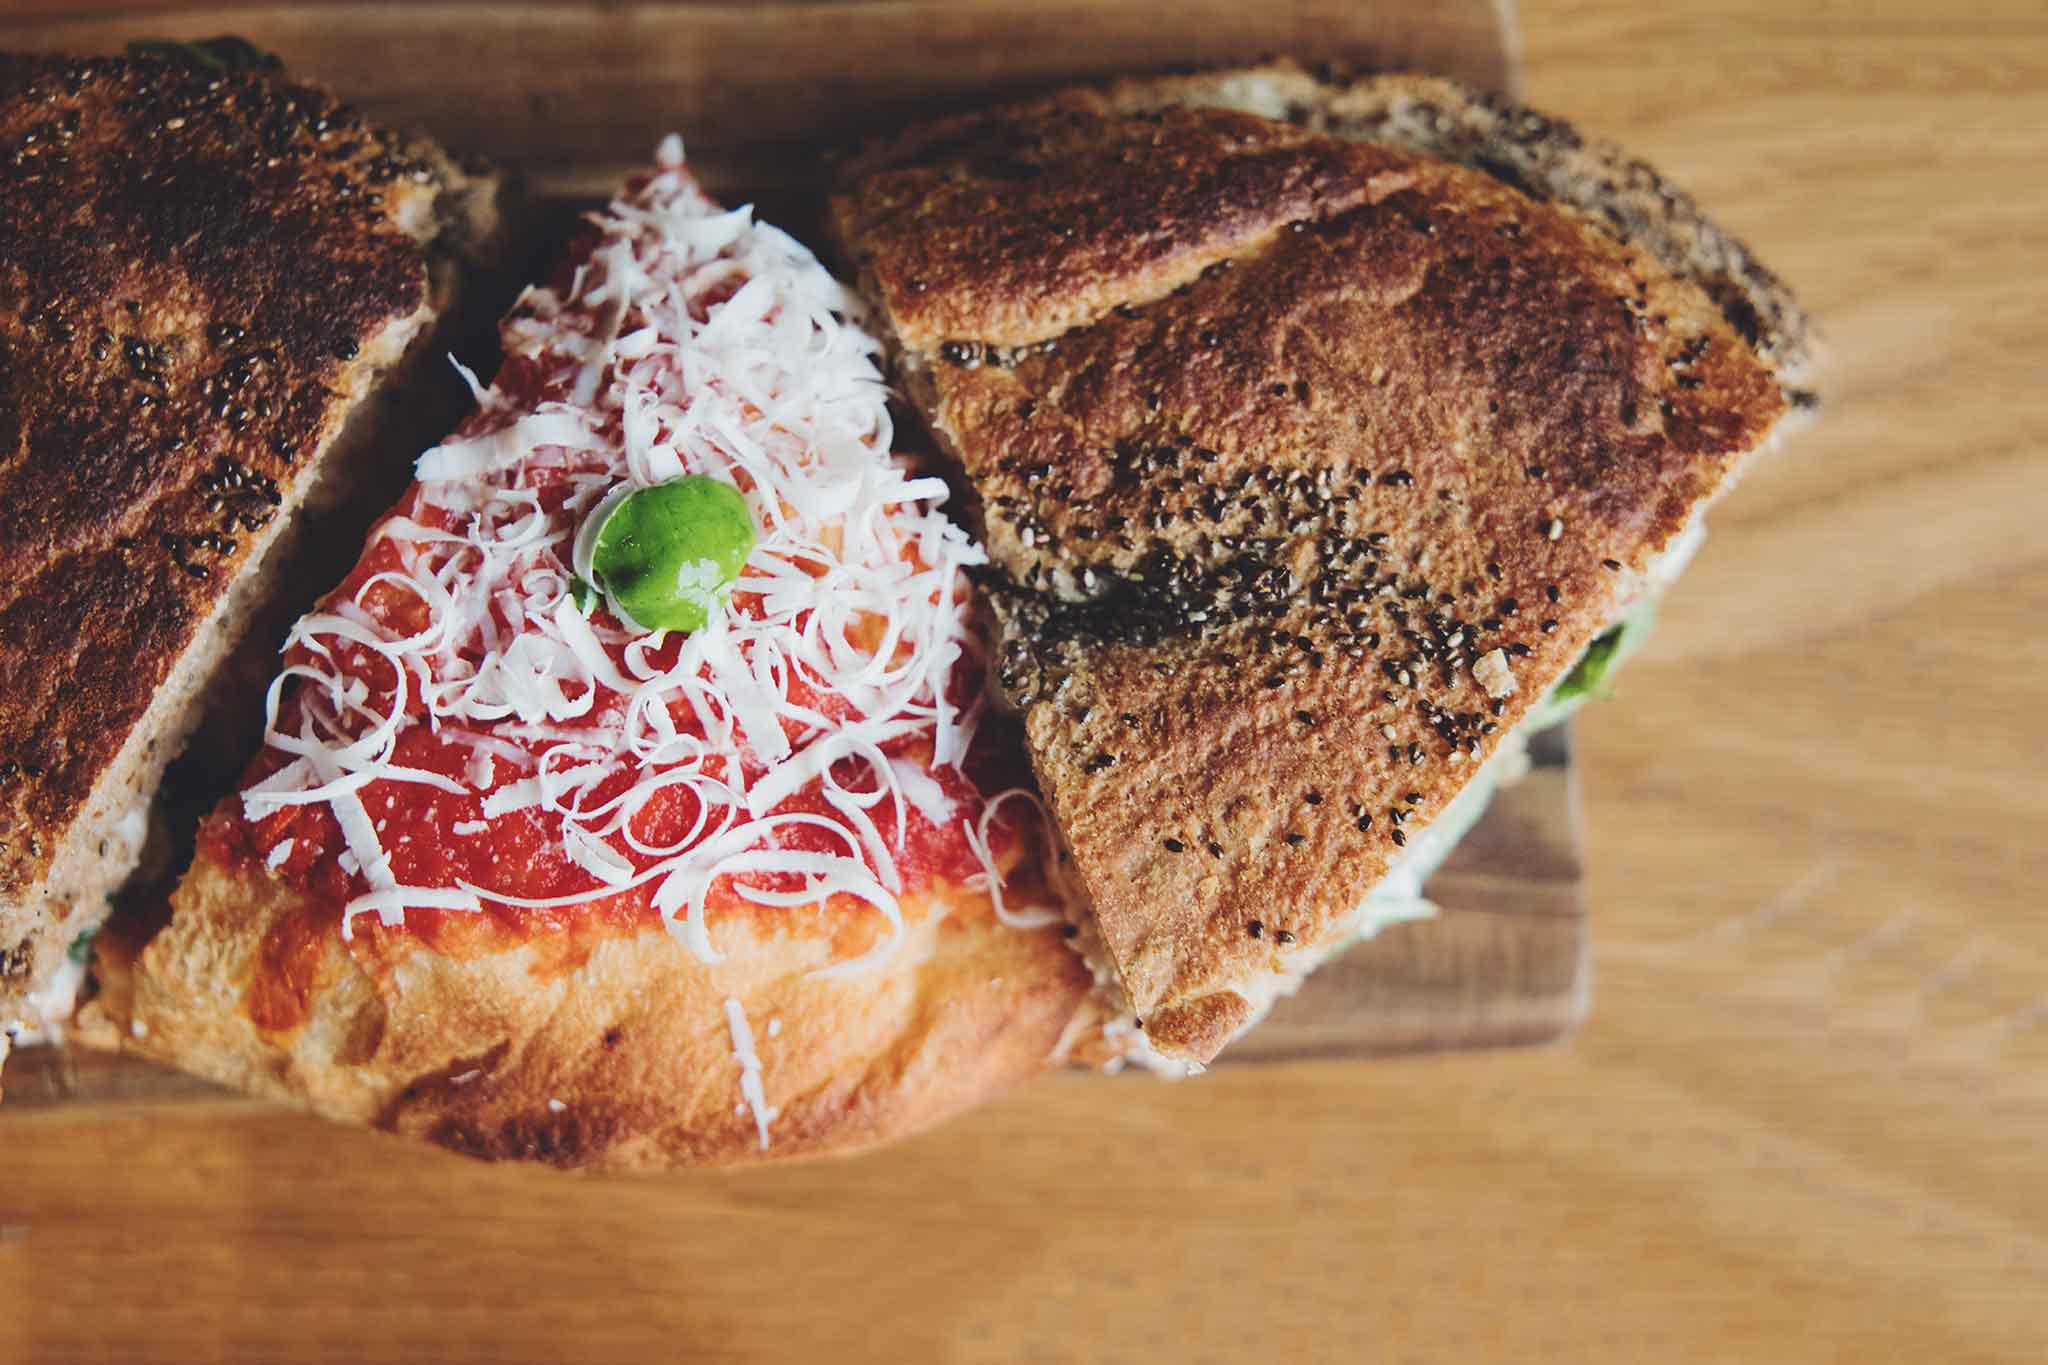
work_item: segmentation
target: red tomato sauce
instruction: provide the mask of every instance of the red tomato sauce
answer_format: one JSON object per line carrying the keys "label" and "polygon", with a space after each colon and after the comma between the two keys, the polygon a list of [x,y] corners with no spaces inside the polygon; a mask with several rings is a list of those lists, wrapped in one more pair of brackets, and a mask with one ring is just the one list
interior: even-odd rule
{"label": "red tomato sauce", "polygon": [[[407,687],[406,721],[390,761],[453,778],[460,794],[417,782],[375,779],[358,792],[400,886],[480,888],[483,912],[410,907],[395,927],[363,914],[351,924],[356,955],[378,956],[413,941],[456,956],[496,950],[550,936],[587,945],[593,938],[640,932],[661,920],[653,905],[660,879],[611,893],[562,849],[560,816],[537,806],[485,818],[485,793],[470,789],[475,746],[460,742],[452,725],[434,730],[416,685]],[[274,877],[308,898],[310,908],[278,925],[265,943],[247,1004],[260,1026],[282,1030],[302,1021],[322,957],[342,923],[342,906],[371,888],[360,870],[343,863],[348,844],[326,803],[289,806],[252,822],[232,795],[201,830],[201,855],[248,875]],[[883,802],[869,811],[890,847],[907,913],[936,882],[960,883],[984,870],[967,837],[985,810],[983,794],[1030,783],[1014,724],[986,716],[962,771],[932,767],[929,737],[916,734],[885,748],[890,758],[909,762],[940,784],[953,813],[936,825],[910,800]],[[352,599],[395,636],[413,635],[430,625],[427,604],[401,583],[371,580],[401,570],[424,545],[380,530],[326,604]],[[496,390],[521,410],[568,395],[576,371],[557,357],[516,352],[516,317],[506,325],[509,354],[498,375]],[[653,793],[632,823],[645,844],[663,847],[685,838],[704,813],[689,786],[667,786]],[[383,655],[344,643],[332,649],[342,675],[367,687],[371,704],[387,712],[399,680]],[[840,894],[832,932],[837,950],[859,952],[887,931],[882,916],[860,899]],[[815,911],[762,906],[746,898],[730,876],[712,882],[705,910],[710,927],[735,916],[815,918]],[[850,718],[850,705],[811,676],[789,679],[789,700],[832,719]],[[849,845],[826,830],[796,824],[775,830],[774,848],[847,854]],[[519,477],[551,517],[561,518],[568,491],[562,472],[534,466]],[[452,517],[413,486],[390,513],[430,529],[449,527]],[[814,783],[779,805],[775,813],[811,813],[851,830]],[[978,666],[961,664],[947,682],[950,700],[969,704],[984,684]],[[806,882],[797,874],[746,873],[744,886],[771,892],[801,892]],[[581,797],[586,809],[632,787],[638,774],[621,770]],[[990,824],[990,851],[1003,866],[1019,836],[1014,819]],[[244,779],[251,786],[286,766],[291,756],[266,748]],[[873,784],[864,765],[848,762],[834,769],[835,780],[852,790]],[[491,790],[531,774],[532,768],[493,759]],[[669,709],[678,731],[704,737],[694,712],[680,701]],[[460,430],[472,435],[503,420],[501,407],[471,415]],[[279,728],[296,730],[296,679],[288,683]],[[620,698],[603,688],[586,726],[616,711]],[[563,287],[592,244],[585,239],[556,274]],[[615,833],[607,841],[637,867],[652,863]],[[566,906],[527,908],[496,897],[528,900],[586,897]],[[652,654],[656,663],[672,663],[683,642],[678,636]],[[700,770],[715,778],[734,756],[705,758]],[[538,756],[552,743],[495,738]],[[758,615],[760,600],[738,592],[733,609]],[[491,726],[468,723],[467,733],[492,735]],[[623,647],[606,645],[615,663],[623,661]],[[785,719],[786,732],[796,740],[800,723]],[[516,626],[500,614],[496,623],[508,633]]]}

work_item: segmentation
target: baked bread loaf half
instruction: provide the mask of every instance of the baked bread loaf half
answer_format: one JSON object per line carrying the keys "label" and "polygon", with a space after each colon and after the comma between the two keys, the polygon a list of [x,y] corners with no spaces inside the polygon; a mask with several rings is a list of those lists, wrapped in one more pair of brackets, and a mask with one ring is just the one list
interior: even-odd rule
{"label": "baked bread loaf half", "polygon": [[263,601],[291,590],[283,572],[302,511],[322,488],[375,480],[376,434],[391,430],[394,389],[431,356],[466,270],[500,241],[501,182],[457,166],[433,144],[372,125],[319,89],[239,66],[247,48],[224,42],[162,55],[109,59],[0,56],[0,565],[0,1041],[68,1013],[90,933],[141,855],[152,796]]}
{"label": "baked bread loaf half", "polygon": [[887,329],[900,382],[973,496],[1001,626],[999,683],[1024,722],[1033,768],[1085,892],[1087,944],[1156,1055],[1178,1065],[1204,1064],[1330,952],[1373,926],[1375,888],[1418,880],[1409,848],[1455,805],[1580,659],[1683,559],[1701,514],[1806,397],[1794,388],[1810,352],[1805,320],[1780,283],[1650,169],[1549,119],[1435,79],[1401,75],[1334,83],[1280,66],[1079,90],[921,127],[852,159],[832,216],[840,249]]}
{"label": "baked bread loaf half", "polygon": [[734,1162],[854,1148],[919,1128],[1041,1070],[1089,1038],[1091,975],[1067,943],[1056,873],[1013,727],[981,723],[985,651],[972,629],[964,571],[982,555],[939,509],[947,487],[895,461],[877,343],[852,320],[859,306],[801,246],[699,191],[671,140],[655,168],[608,207],[548,287],[529,291],[503,326],[504,367],[458,435],[420,458],[417,482],[371,535],[356,567],[295,630],[266,712],[266,746],[241,787],[205,823],[168,923],[131,958],[105,954],[99,1010],[133,1048],[209,1077],[475,1154],[617,1170]]}

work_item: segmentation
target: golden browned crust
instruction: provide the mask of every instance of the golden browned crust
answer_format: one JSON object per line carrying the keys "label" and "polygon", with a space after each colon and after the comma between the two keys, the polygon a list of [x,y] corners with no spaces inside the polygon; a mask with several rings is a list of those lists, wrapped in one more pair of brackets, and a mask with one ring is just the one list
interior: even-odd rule
{"label": "golden browned crust", "polygon": [[[913,351],[931,351],[952,340],[1008,349],[1049,340],[1112,309],[1161,298],[1222,258],[1258,249],[1292,221],[1350,208],[1374,193],[1370,172],[1334,142],[1247,115],[1171,110],[1141,120],[1107,117],[1086,98],[1071,96],[1049,101],[1024,122],[983,119],[972,125],[987,136],[953,148],[946,160],[881,171],[864,180],[859,197],[840,200],[841,228],[889,301],[898,340]],[[1026,216],[1004,201],[1019,193],[1031,202]]]}
{"label": "golden browned crust", "polygon": [[1118,82],[1106,96],[1121,112],[1139,112],[1178,104],[1258,113],[1309,130],[1395,147],[1477,169],[1539,200],[1581,215],[1600,232],[1651,252],[1669,271],[1702,287],[1734,329],[1787,380],[1801,380],[1816,357],[1809,319],[1788,286],[1734,237],[1714,222],[1688,193],[1613,142],[1585,136],[1570,123],[1452,80],[1415,73],[1382,73],[1359,78],[1314,75],[1283,60],[1250,69]]}
{"label": "golden browned crust", "polygon": [[[1717,225],[1684,190],[1613,142],[1586,136],[1568,122],[1451,80],[1417,73],[1381,73],[1355,78],[1333,73],[1313,74],[1284,59],[1259,66],[1119,81],[1100,91],[1074,90],[1047,97],[1045,107],[1132,115],[1189,107],[1242,112],[1314,132],[1383,145],[1478,169],[1534,198],[1585,216],[1598,230],[1650,251],[1672,272],[1701,286],[1731,323],[1789,382],[1803,379],[1817,351],[1808,318],[1788,286],[1737,239]],[[884,170],[1001,153],[1004,140],[1016,136],[1015,110],[998,108],[923,124],[865,149],[846,163],[848,183],[860,183]],[[1795,390],[1795,402],[1812,403],[1813,394]]]}
{"label": "golden browned crust", "polygon": [[448,289],[441,258],[492,232],[492,184],[468,179],[433,148],[372,126],[314,88],[158,59],[9,58],[0,67],[0,707],[0,1018],[6,1018],[75,931],[104,912],[103,896],[133,861],[133,847],[110,832],[124,811],[145,802],[197,711],[199,689],[265,591],[254,572],[380,377],[434,319]]}
{"label": "golden browned crust", "polygon": [[[1733,476],[1787,410],[1776,375],[1700,286],[1588,220],[1468,167],[1220,110],[1145,102],[1123,87],[1111,95],[1079,91],[907,137],[837,202],[836,227],[899,344],[898,366],[929,425],[978,495],[986,542],[1000,573],[1001,683],[1024,715],[1035,771],[1074,857],[1124,989],[1160,1051],[1202,1062],[1255,1013],[1261,983],[1295,971],[1339,934],[1406,836],[1431,818],[1636,589],[1645,566]],[[1075,307],[1043,292],[1065,269],[1068,223],[1082,223],[1092,281]],[[1328,199],[1275,192],[1298,183],[1330,187]]]}
{"label": "golden browned crust", "polygon": [[[171,923],[134,959],[102,956],[104,992],[93,1008],[136,1050],[230,1085],[300,1103],[327,1117],[423,1138],[474,1156],[616,1170],[738,1163],[851,1150],[924,1128],[1044,1068],[1089,992],[1088,972],[1054,929],[1022,931],[999,925],[984,894],[959,888],[905,902],[907,930],[897,955],[868,975],[818,980],[845,912],[800,908],[712,923],[723,963],[704,964],[661,928],[569,946],[557,935],[473,956],[438,953],[402,936],[345,946],[330,917],[317,940],[309,1016],[299,1029],[267,1031],[251,1020],[248,991],[273,928],[310,910],[302,896],[253,867],[229,868],[202,855],[177,892]],[[738,1000],[752,1033],[767,1103],[777,1109],[764,1150],[742,1093],[726,1000]]]}

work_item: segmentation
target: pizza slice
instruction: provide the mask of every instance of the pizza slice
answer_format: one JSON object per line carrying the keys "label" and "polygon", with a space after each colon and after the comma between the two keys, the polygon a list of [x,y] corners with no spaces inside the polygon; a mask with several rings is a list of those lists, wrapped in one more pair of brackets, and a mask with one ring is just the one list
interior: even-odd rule
{"label": "pizza slice", "polygon": [[1041,1069],[1090,1028],[1092,980],[1066,942],[1054,861],[1014,734],[982,714],[983,662],[962,573],[982,552],[938,510],[947,488],[893,458],[886,394],[858,305],[796,241],[701,192],[670,138],[654,167],[601,213],[548,287],[528,290],[503,326],[503,368],[459,433],[419,459],[416,483],[373,532],[355,568],[294,631],[268,698],[262,756],[204,824],[166,925],[132,955],[105,954],[101,1009],[135,1049],[220,1081],[479,1155],[618,1169],[729,1162],[856,1147],[926,1125]]}

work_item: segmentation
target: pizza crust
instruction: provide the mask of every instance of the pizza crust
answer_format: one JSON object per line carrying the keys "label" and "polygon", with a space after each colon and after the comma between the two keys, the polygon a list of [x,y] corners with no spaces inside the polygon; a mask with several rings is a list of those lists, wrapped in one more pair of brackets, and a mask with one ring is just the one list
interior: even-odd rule
{"label": "pizza crust", "polygon": [[[1056,926],[1022,931],[999,923],[984,893],[952,884],[904,902],[904,940],[886,963],[865,974],[822,979],[812,974],[835,959],[831,938],[854,916],[835,907],[799,907],[711,922],[723,962],[705,964],[663,928],[576,942],[556,934],[469,956],[440,953],[405,935],[323,936],[304,1025],[288,1031],[263,1030],[250,1016],[247,991],[273,926],[310,908],[304,895],[252,866],[229,866],[202,855],[174,897],[171,922],[136,956],[102,953],[102,993],[90,1009],[127,1048],[233,1087],[299,1104],[321,1116],[427,1140],[472,1156],[621,1171],[745,1163],[864,1148],[932,1125],[1059,1061],[1069,1026],[1086,1012],[1091,978]],[[765,1149],[743,1088],[726,1001],[737,1001],[758,1054],[765,1102],[774,1109]]]}

